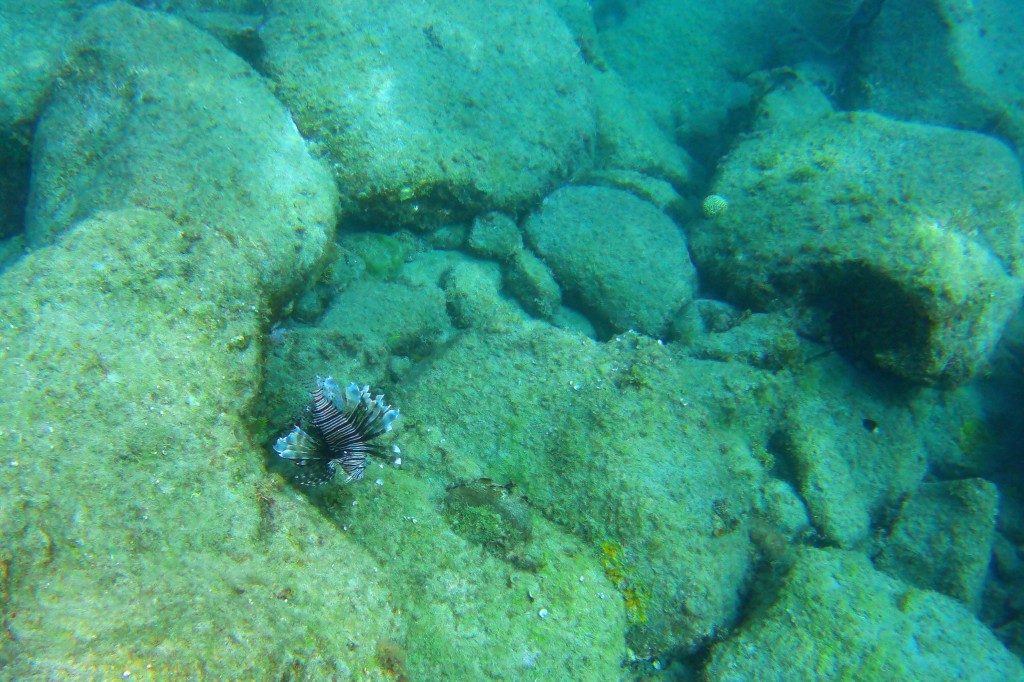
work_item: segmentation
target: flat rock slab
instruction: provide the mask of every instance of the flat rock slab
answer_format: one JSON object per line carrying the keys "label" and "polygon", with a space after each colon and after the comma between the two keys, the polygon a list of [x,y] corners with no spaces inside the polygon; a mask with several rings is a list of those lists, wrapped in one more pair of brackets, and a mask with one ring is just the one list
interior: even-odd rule
{"label": "flat rock slab", "polygon": [[842,351],[913,381],[955,384],[969,378],[988,356],[1021,298],[1022,212],[1024,206],[1019,165],[1009,148],[990,137],[938,127],[900,122],[869,113],[826,113],[778,123],[764,115],[759,129],[722,161],[713,191],[729,199],[729,210],[689,231],[693,254],[706,282],[733,301],[759,309],[798,306],[823,311],[830,323],[832,340]]}
{"label": "flat rock slab", "polygon": [[417,224],[444,221],[454,212],[471,213],[493,208],[516,209],[541,196],[552,185],[588,164],[596,126],[587,70],[570,30],[546,3],[493,2],[452,4],[434,0],[394,3],[307,0],[271,3],[269,16],[260,33],[265,45],[265,66],[302,130],[330,162],[343,197],[366,218]]}

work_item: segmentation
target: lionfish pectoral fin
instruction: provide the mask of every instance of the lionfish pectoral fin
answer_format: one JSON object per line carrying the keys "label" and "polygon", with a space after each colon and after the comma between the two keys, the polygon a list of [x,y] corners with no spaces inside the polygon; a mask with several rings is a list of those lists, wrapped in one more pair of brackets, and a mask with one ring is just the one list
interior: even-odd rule
{"label": "lionfish pectoral fin", "polygon": [[383,431],[388,432],[391,430],[393,422],[401,415],[397,408],[393,408],[387,410],[384,414],[382,420]]}
{"label": "lionfish pectoral fin", "polygon": [[319,441],[296,425],[287,435],[279,438],[274,445],[274,449],[280,457],[302,463],[308,460],[317,460],[323,458],[322,450]]}

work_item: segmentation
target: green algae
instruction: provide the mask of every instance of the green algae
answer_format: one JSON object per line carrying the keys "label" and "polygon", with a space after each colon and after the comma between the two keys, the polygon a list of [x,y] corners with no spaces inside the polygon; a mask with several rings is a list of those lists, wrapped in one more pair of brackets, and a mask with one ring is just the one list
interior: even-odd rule
{"label": "green algae", "polygon": [[342,239],[343,246],[351,251],[361,259],[368,274],[379,279],[388,280],[393,279],[412,251],[412,244],[406,239],[401,239],[387,234],[369,233],[362,233],[347,236]]}
{"label": "green algae", "polygon": [[442,510],[454,531],[467,540],[480,545],[499,558],[508,561],[523,570],[537,570],[539,560],[531,551],[529,544],[532,538],[533,513],[527,505],[504,488],[487,481],[453,485],[448,489]]}

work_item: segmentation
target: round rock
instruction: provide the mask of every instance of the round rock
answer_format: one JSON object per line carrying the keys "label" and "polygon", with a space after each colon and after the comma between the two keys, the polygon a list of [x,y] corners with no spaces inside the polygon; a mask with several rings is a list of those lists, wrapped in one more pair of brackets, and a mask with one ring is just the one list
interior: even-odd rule
{"label": "round rock", "polygon": [[655,206],[624,191],[604,187],[573,186],[560,189],[547,197],[540,209],[524,224],[527,238],[577,305],[614,333],[632,329],[654,336],[661,334],[672,315],[693,298],[697,283],[696,274],[688,255],[686,240],[680,228]]}

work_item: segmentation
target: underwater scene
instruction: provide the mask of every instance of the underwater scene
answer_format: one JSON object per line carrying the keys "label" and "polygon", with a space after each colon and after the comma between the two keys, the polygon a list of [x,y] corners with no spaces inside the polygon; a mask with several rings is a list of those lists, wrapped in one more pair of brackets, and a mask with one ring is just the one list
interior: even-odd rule
{"label": "underwater scene", "polygon": [[0,590],[0,680],[553,681],[1024,680],[1024,2],[1018,0],[0,0]]}

